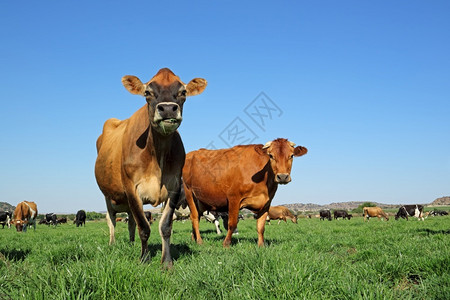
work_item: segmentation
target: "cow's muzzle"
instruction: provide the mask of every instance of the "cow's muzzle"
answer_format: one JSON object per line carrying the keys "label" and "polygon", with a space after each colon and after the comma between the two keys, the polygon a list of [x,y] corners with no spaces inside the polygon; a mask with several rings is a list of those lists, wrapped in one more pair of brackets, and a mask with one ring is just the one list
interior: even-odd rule
{"label": "cow's muzzle", "polygon": [[289,174],[287,173],[278,173],[276,176],[275,181],[280,184],[286,184],[290,182],[291,180],[291,178]]}
{"label": "cow's muzzle", "polygon": [[162,132],[168,134],[172,133],[180,126],[182,119],[180,106],[178,104],[171,102],[162,102],[157,105],[154,118],[154,121],[158,126]]}

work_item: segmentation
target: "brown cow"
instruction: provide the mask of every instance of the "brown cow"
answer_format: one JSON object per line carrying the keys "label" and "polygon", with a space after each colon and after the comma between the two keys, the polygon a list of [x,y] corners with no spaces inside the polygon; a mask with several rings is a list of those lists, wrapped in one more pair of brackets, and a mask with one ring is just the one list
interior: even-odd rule
{"label": "brown cow", "polygon": [[283,206],[270,206],[267,218],[268,224],[270,224],[270,220],[278,220],[278,225],[283,219],[287,224],[287,219],[290,219],[292,222],[297,224],[297,216],[293,215],[289,209]]}
{"label": "brown cow", "polygon": [[19,203],[15,209],[14,214],[14,219],[10,222],[15,225],[18,232],[27,231],[27,227],[33,225],[35,231],[36,227],[36,218],[38,213],[37,206],[34,202],[24,201]]}
{"label": "brown cow", "polygon": [[129,92],[133,94],[144,96],[147,103],[126,120],[110,119],[105,122],[102,135],[97,139],[97,147],[98,155],[95,166],[95,174],[97,182],[106,200],[107,212],[106,217],[110,232],[110,244],[114,242],[115,215],[119,212],[126,212],[134,217],[129,218],[128,226],[130,241],[134,241],[136,223],[141,241],[141,262],[148,259],[148,241],[150,234],[150,226],[144,214],[143,205],[150,204],[156,207],[160,204],[170,202],[165,207],[159,225],[159,230],[162,240],[162,262],[168,267],[172,267],[172,259],[169,251],[173,211],[178,200],[181,183],[181,174],[185,158],[185,153],[182,141],[177,129],[181,123],[183,106],[187,96],[193,96],[202,93],[207,84],[206,80],[199,78],[192,79],[186,86],[171,70],[166,68],[161,70],[149,81],[143,84],[137,77],[127,75],[122,78],[122,83]]}
{"label": "brown cow", "polygon": [[256,213],[257,220],[258,246],[264,246],[264,227],[269,208],[279,184],[288,184],[291,180],[290,173],[294,156],[300,156],[307,153],[307,149],[301,146],[295,147],[295,144],[285,139],[277,139],[264,145],[243,145],[221,150],[210,150],[202,149],[188,153],[183,171],[183,179],[186,197],[190,210],[193,229],[193,237],[200,245],[202,241],[199,230],[199,219],[205,210],[222,211],[229,211],[228,231],[223,244],[227,248],[231,243],[231,237],[237,226],[239,210],[245,207]]}
{"label": "brown cow", "polygon": [[378,217],[378,219],[382,219],[380,218],[383,217],[386,219],[387,222],[389,220],[388,216],[383,211],[380,207],[364,207],[363,210],[364,217],[364,221],[366,221],[366,217],[369,222],[370,217]]}

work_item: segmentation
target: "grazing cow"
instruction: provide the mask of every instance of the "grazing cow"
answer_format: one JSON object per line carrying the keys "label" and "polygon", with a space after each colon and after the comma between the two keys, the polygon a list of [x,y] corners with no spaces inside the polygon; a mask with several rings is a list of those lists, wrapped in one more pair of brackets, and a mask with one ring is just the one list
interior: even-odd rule
{"label": "grazing cow", "polygon": [[141,262],[149,259],[148,241],[150,234],[150,226],[145,216],[143,208],[143,204],[151,204],[155,207],[162,203],[166,203],[159,225],[159,230],[162,241],[162,261],[168,268],[173,265],[170,253],[170,239],[172,228],[172,218],[174,210],[178,201],[181,184],[181,174],[185,159],[185,153],[182,141],[177,129],[181,123],[183,106],[187,96],[193,96],[202,93],[207,84],[206,80],[199,78],[192,79],[186,86],[171,70],[166,68],[160,70],[149,82],[143,83],[136,76],[123,76],[122,82],[126,89],[133,94],[144,96],[147,103],[133,114],[130,118],[122,121],[113,118],[106,121],[103,128],[103,132],[97,140],[97,147],[98,155],[95,166],[95,174],[98,185],[105,197],[107,209],[106,217],[110,232],[110,244],[114,243],[115,215],[119,212],[126,212],[134,217],[129,217],[128,228],[130,241],[134,241],[136,224],[141,242]]}
{"label": "grazing cow", "polygon": [[65,217],[60,217],[62,218],[59,218],[55,221],[59,224],[62,224],[67,223],[67,218]]}
{"label": "grazing cow", "polygon": [[283,219],[287,224],[287,219],[290,219],[293,223],[297,223],[297,216],[293,215],[289,209],[283,206],[271,206],[268,213],[267,220],[268,224],[270,224],[270,220],[278,220],[278,225]]}
{"label": "grazing cow", "polygon": [[386,213],[379,207],[364,207],[363,209],[364,221],[366,221],[366,217],[368,222],[370,219],[370,217],[378,217],[378,219],[382,219],[380,218],[383,217],[388,221],[389,219]]}
{"label": "grazing cow", "polygon": [[6,224],[10,229],[10,223],[12,216],[11,212],[3,211],[1,211],[0,214],[0,225],[1,223],[3,230],[5,226]]}
{"label": "grazing cow", "polygon": [[47,224],[47,220],[45,218],[45,217],[39,221],[38,224],[40,225],[45,224],[46,225]]}
{"label": "grazing cow", "polygon": [[76,215],[74,222],[76,225],[76,227],[82,226],[84,225],[85,227],[86,216],[86,212],[83,210],[79,210]]}
{"label": "grazing cow", "polygon": [[33,225],[35,231],[36,227],[36,218],[38,213],[37,206],[34,202],[24,201],[18,204],[14,212],[14,220],[11,221],[16,227],[17,232],[27,232],[27,227]]}
{"label": "grazing cow", "polygon": [[186,194],[186,199],[190,209],[193,232],[193,237],[200,245],[202,241],[199,230],[199,219],[202,213],[207,210],[222,211],[227,210],[229,217],[227,234],[223,243],[224,248],[231,244],[232,235],[237,226],[239,210],[245,207],[257,214],[258,246],[264,246],[264,227],[269,208],[279,184],[288,184],[291,180],[290,173],[294,156],[300,156],[307,153],[307,149],[290,142],[286,139],[277,139],[262,145],[243,145],[221,150],[210,150],[202,149],[188,153],[183,171],[183,183]]}
{"label": "grazing cow", "polygon": [[[227,212],[209,211],[210,210],[203,212],[203,217],[208,221],[215,224],[216,230],[216,231],[218,235],[222,234],[222,232],[220,229],[220,225],[219,220],[221,217],[223,221],[223,225],[226,231],[227,229],[228,231],[228,214]],[[238,235],[239,233],[237,227],[233,233],[234,235]],[[237,220],[243,219],[243,215],[239,215]]]}
{"label": "grazing cow", "polygon": [[149,211],[145,211],[145,216],[150,225],[154,222],[154,220],[152,216],[152,213]]}
{"label": "grazing cow", "polygon": [[320,220],[328,219],[330,222],[332,219],[330,210],[322,210],[319,212],[320,216]]}
{"label": "grazing cow", "polygon": [[45,218],[47,223],[46,223],[48,226],[53,225],[56,227],[57,223],[57,218],[56,214],[52,213],[49,213],[45,215]]}
{"label": "grazing cow", "polygon": [[406,218],[407,221],[409,217],[416,217],[420,222],[420,220],[424,221],[423,214],[424,205],[404,205],[399,208],[399,209],[396,215],[395,216],[395,220],[397,220],[401,217],[402,218]]}
{"label": "grazing cow", "polygon": [[341,218],[350,220],[352,216],[351,214],[348,214],[348,212],[344,210],[335,210],[333,214],[335,220],[341,217]]}
{"label": "grazing cow", "polygon": [[428,215],[435,216],[441,216],[448,215],[448,212],[447,211],[439,210],[432,210],[434,211],[430,211],[428,214]]}

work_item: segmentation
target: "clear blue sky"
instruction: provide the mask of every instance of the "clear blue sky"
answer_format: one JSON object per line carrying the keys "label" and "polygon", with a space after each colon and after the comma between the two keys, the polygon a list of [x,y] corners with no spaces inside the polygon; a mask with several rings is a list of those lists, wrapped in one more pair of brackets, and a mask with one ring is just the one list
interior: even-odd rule
{"label": "clear blue sky", "polygon": [[[105,203],[94,178],[95,142],[106,119],[113,117],[125,119],[145,103],[143,98],[129,94],[121,84],[121,77],[129,73],[147,81],[162,67],[169,67],[186,82],[195,77],[203,77],[209,81],[204,94],[187,99],[184,109],[184,119],[180,129],[187,152],[213,144],[217,149],[248,140],[261,144],[282,136],[309,149],[308,154],[295,160],[290,184],[279,188],[273,203],[278,204],[298,202],[324,204],[343,201],[375,201],[385,203],[428,203],[441,196],[450,195],[450,1],[166,1],[82,1],[1,1],[0,6],[0,102],[0,200],[14,205],[23,200],[36,201],[40,212],[75,212],[79,209],[105,211]],[[259,118],[251,113],[264,101],[277,110],[259,110],[268,117]],[[246,130],[243,137],[234,140],[228,135],[229,129]]]}

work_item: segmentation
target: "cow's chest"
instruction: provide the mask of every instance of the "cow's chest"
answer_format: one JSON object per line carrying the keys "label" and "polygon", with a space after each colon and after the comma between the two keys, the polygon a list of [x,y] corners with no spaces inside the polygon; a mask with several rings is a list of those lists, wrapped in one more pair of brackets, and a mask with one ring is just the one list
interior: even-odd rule
{"label": "cow's chest", "polygon": [[139,183],[136,190],[140,198],[144,204],[151,204],[154,206],[156,206],[163,202],[167,201],[169,194],[167,185],[161,182],[161,179],[155,176],[152,177],[144,178]]}

